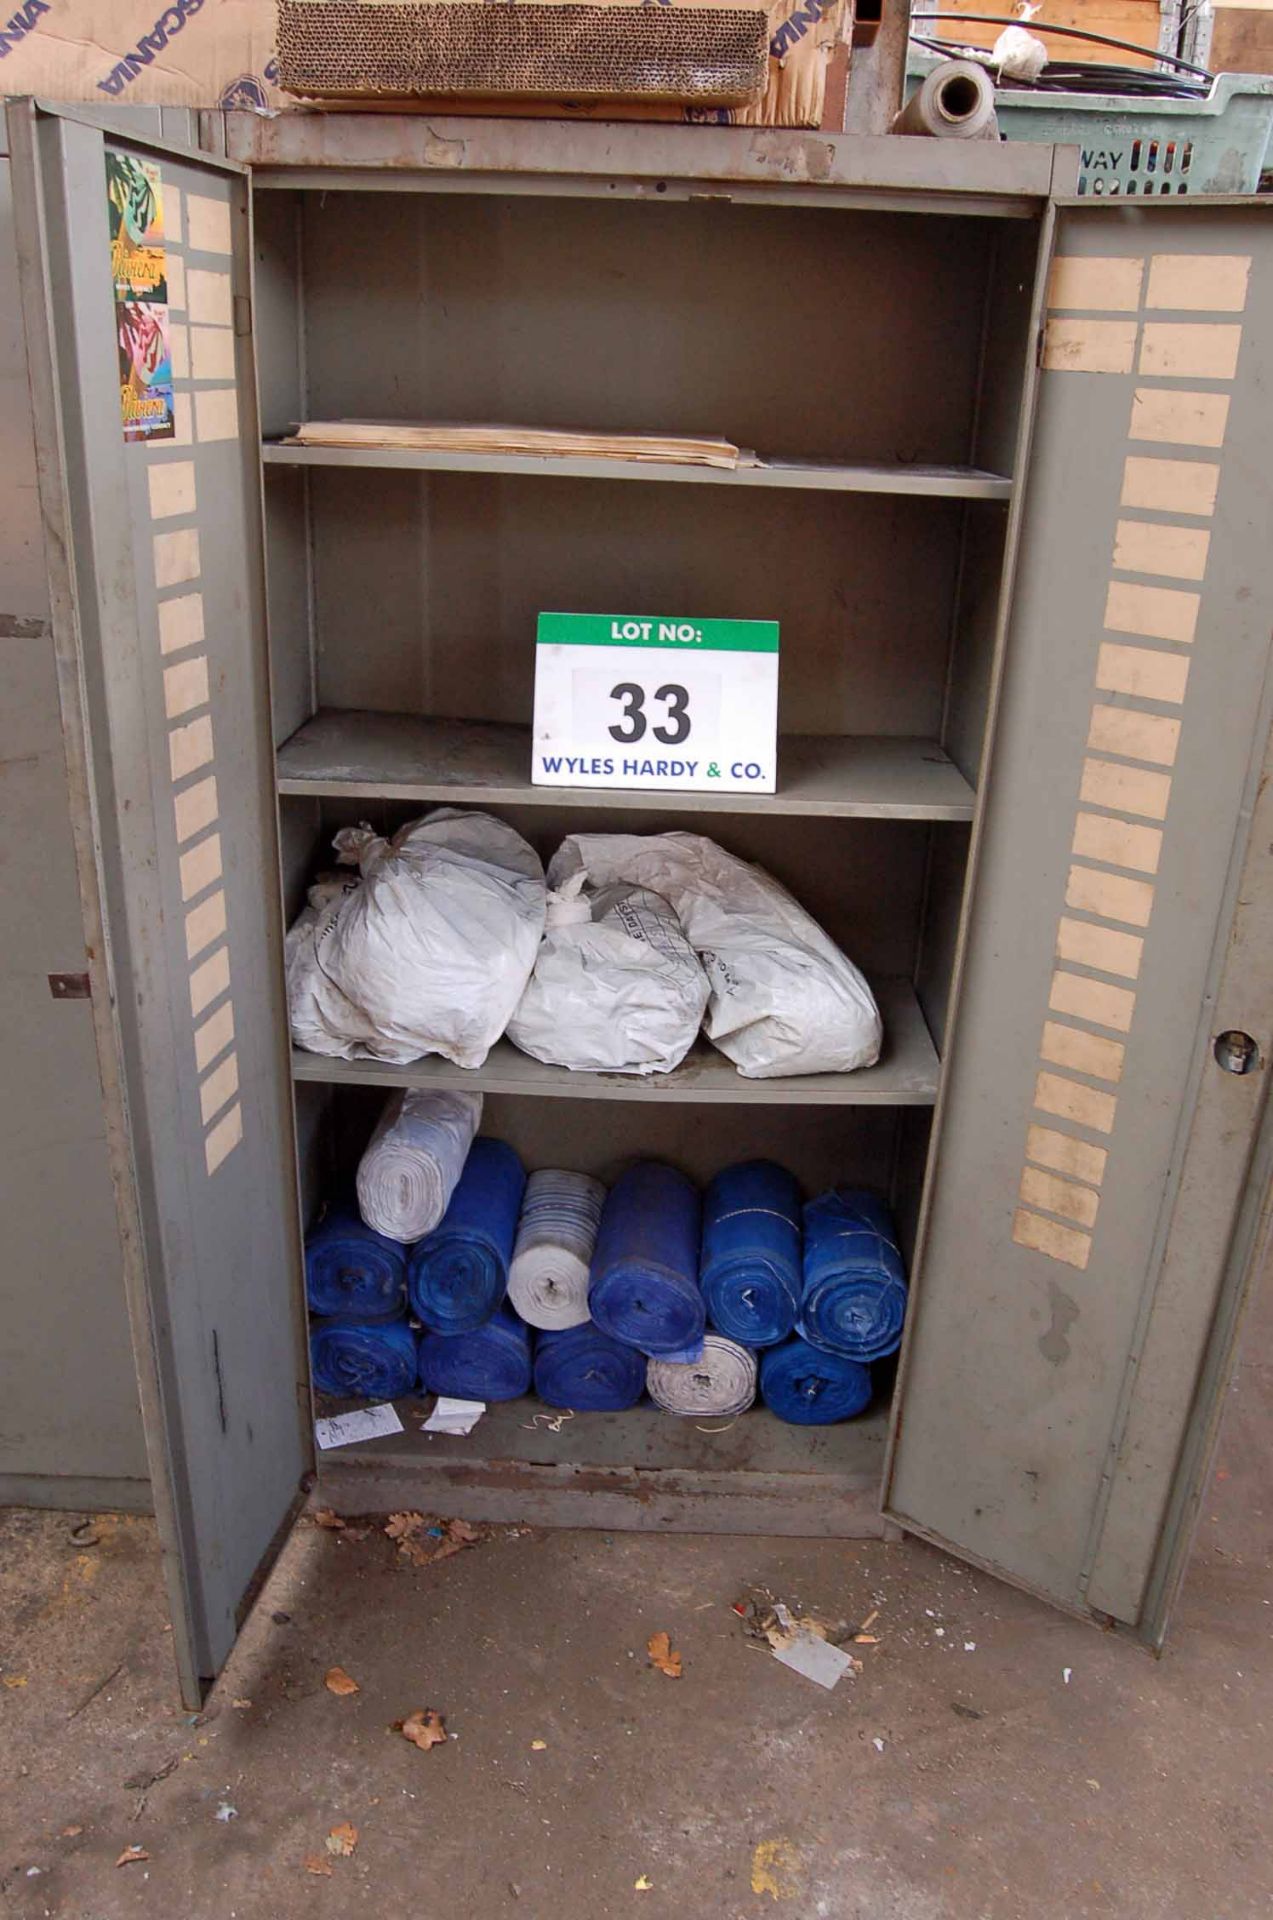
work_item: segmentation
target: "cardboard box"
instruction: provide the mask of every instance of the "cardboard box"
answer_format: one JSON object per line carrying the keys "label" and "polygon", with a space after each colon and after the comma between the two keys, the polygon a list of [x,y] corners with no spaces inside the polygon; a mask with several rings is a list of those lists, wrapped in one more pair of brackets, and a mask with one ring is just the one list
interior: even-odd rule
{"label": "cardboard box", "polygon": [[[279,89],[273,0],[132,0],[16,0],[16,9],[0,28],[0,92],[69,102],[314,111]],[[450,96],[412,102],[412,109],[444,115],[459,112],[596,120],[646,120],[840,129],[843,124],[843,91],[853,19],[853,0],[775,0],[769,9],[770,40],[767,90],[760,105],[742,107],[694,107],[648,102],[621,104],[570,101],[516,102],[458,101]]]}
{"label": "cardboard box", "polygon": [[605,103],[622,101],[746,106],[762,97],[767,77],[768,15],[764,0],[678,0],[668,5],[646,5],[643,0],[404,0],[278,0],[278,51],[281,85],[296,96],[334,103],[369,100],[387,105],[428,95],[510,101],[576,96]]}

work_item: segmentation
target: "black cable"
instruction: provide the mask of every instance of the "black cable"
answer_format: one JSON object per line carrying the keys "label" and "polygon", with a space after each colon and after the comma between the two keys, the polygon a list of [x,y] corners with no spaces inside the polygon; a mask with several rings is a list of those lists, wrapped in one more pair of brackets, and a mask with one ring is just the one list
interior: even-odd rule
{"label": "black cable", "polygon": [[[1037,21],[1026,30],[1077,39],[1135,54],[1143,54],[1183,72],[1195,75],[1209,84],[1214,77],[1209,70],[1198,67],[1176,56],[1132,42],[1079,29]],[[950,20],[1007,27],[1024,25],[1020,18],[966,13],[955,13],[939,10],[918,12],[913,16],[912,26],[922,25],[927,21]]]}
{"label": "black cable", "polygon": [[[1026,81],[1006,76],[995,81],[998,91],[1086,93],[1141,98],[1196,99],[1206,98],[1209,85],[1147,70],[1100,63],[1049,62],[1034,80]],[[971,59],[993,73],[993,62],[988,50],[929,38],[912,32],[912,42],[941,57]]]}

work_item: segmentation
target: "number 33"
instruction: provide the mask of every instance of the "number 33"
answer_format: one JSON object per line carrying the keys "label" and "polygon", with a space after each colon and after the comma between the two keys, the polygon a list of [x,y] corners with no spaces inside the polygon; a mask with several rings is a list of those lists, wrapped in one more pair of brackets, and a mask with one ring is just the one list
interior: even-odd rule
{"label": "number 33", "polygon": [[[689,736],[691,729],[687,688],[671,682],[657,689],[652,698],[666,703],[665,723],[652,728],[653,737],[662,743],[671,746],[682,744]],[[623,703],[623,723],[609,726],[610,737],[621,744],[632,744],[644,738],[648,723],[644,710],[645,690],[639,684],[624,682],[612,688],[610,697]]]}

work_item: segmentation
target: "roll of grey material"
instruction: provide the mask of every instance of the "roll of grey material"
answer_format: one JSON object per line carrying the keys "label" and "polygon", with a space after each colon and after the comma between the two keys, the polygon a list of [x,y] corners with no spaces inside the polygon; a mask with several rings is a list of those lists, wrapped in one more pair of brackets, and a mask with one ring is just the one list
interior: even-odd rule
{"label": "roll of grey material", "polygon": [[742,1345],[716,1333],[704,1335],[702,1356],[697,1362],[683,1363],[665,1358],[651,1358],[647,1366],[646,1385],[652,1399],[665,1411],[684,1416],[728,1416],[741,1413],[751,1405],[756,1393],[757,1365],[754,1355]]}
{"label": "roll of grey material", "polygon": [[894,133],[958,139],[999,139],[993,84],[985,71],[972,61],[958,60],[944,62],[932,69],[893,122]]}

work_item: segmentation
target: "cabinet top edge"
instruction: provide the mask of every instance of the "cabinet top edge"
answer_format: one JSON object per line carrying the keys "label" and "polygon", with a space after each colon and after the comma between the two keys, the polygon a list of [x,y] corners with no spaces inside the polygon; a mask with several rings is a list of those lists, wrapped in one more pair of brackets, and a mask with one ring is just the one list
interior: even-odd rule
{"label": "cabinet top edge", "polygon": [[225,114],[227,156],[252,167],[259,186],[508,192],[645,194],[680,198],[717,188],[739,194],[758,189],[766,200],[829,204],[844,202],[912,209],[1029,218],[1037,215],[1052,193],[1071,186],[1058,164],[1068,150],[1035,143],[1001,144],[840,135],[811,130],[723,128],[398,114],[307,112],[299,109],[268,117],[240,111]]}

